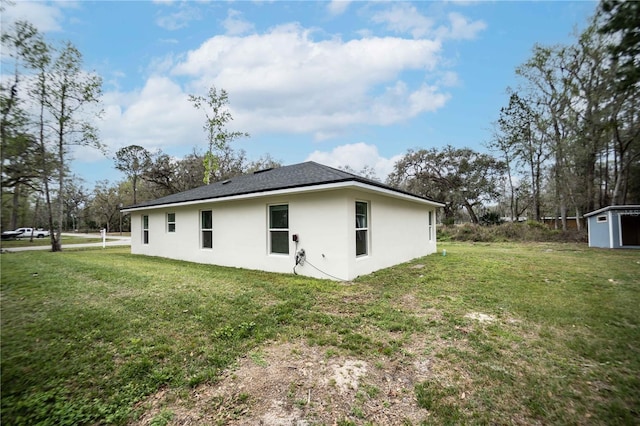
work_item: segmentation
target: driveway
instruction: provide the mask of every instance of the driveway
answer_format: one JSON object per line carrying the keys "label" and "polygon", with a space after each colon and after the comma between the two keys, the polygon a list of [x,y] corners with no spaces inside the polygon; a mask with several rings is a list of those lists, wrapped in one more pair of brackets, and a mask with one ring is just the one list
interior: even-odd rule
{"label": "driveway", "polygon": [[[126,246],[131,244],[131,240],[130,236],[124,236],[108,235],[105,246]],[[3,248],[2,251],[11,252],[15,252],[31,250],[51,250],[51,245],[23,247]],[[93,243],[62,244],[62,250],[66,249],[90,247],[102,247],[103,243],[101,242],[97,242]],[[99,235],[93,234],[67,233],[62,233],[62,236],[67,236],[91,238],[99,238]]]}

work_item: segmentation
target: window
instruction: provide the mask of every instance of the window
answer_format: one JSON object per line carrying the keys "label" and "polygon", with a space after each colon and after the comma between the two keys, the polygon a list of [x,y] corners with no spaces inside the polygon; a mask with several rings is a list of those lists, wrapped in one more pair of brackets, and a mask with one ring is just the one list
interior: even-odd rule
{"label": "window", "polygon": [[364,256],[368,254],[368,204],[365,202],[355,202],[355,222],[356,252],[356,256]]}
{"label": "window", "polygon": [[270,253],[283,254],[289,254],[288,205],[273,205],[269,207],[269,227],[270,249]]}
{"label": "window", "polygon": [[143,241],[143,244],[149,244],[149,216],[147,215],[143,215],[142,218]]}
{"label": "window", "polygon": [[167,232],[169,232],[171,233],[176,231],[176,226],[175,213],[168,213],[167,216]]}
{"label": "window", "polygon": [[212,210],[202,210],[201,213],[201,226],[200,224],[201,232],[201,247],[211,249],[213,248],[213,235],[212,214]]}
{"label": "window", "polygon": [[597,223],[600,223],[607,222],[607,216],[605,215],[601,215],[603,216],[598,216],[597,219]]}
{"label": "window", "polygon": [[429,211],[428,214],[428,235],[429,241],[433,241],[433,211]]}

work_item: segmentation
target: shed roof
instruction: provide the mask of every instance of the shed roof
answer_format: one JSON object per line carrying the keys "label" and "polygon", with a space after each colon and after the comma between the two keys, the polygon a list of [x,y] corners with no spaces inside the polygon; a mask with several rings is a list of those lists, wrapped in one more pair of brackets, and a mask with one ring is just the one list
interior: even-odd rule
{"label": "shed roof", "polygon": [[640,205],[614,205],[612,206],[608,206],[588,213],[584,214],[584,217],[588,217],[609,211],[620,210],[640,210]]}
{"label": "shed roof", "polygon": [[379,189],[431,202],[437,205],[443,205],[440,202],[389,186],[376,181],[311,161],[302,163],[259,171],[250,174],[240,175],[224,181],[214,183],[149,201],[144,202],[128,207],[122,210],[134,210],[165,205],[188,203],[207,200],[230,198],[237,196],[282,190],[284,190],[347,182],[359,183]]}

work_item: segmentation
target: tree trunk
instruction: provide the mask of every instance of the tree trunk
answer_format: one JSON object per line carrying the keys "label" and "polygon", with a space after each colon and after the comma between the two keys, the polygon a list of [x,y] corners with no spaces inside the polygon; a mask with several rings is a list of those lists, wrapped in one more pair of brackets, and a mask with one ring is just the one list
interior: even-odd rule
{"label": "tree trunk", "polygon": [[18,228],[17,222],[18,222],[19,199],[20,197],[20,184],[16,183],[14,187],[13,195],[12,200],[12,208],[10,224],[11,229],[14,230]]}
{"label": "tree trunk", "polygon": [[137,204],[137,180],[138,178],[136,174],[134,174],[132,179],[133,191],[133,203],[134,205]]}
{"label": "tree trunk", "polygon": [[479,222],[478,218],[473,209],[473,208],[469,202],[465,200],[464,202],[464,206],[467,211],[469,214],[473,224],[478,224]]}
{"label": "tree trunk", "polygon": [[[58,151],[59,170],[58,177],[58,184],[59,188],[58,193],[58,207],[57,215],[58,225],[56,232],[57,245],[54,251],[62,251],[61,242],[61,235],[64,218],[64,178],[64,138],[62,129],[59,130]],[[64,103],[63,105],[63,112],[64,110]]]}

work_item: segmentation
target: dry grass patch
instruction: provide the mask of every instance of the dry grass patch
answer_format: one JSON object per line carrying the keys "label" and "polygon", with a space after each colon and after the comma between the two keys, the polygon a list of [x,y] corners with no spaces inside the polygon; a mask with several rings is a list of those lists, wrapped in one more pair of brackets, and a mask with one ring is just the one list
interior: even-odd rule
{"label": "dry grass patch", "polygon": [[185,396],[170,394],[164,389],[140,405],[145,414],[132,425],[150,425],[169,412],[173,414],[169,424],[181,425],[200,424],[253,425],[330,424],[352,422],[356,424],[406,424],[417,423],[429,413],[419,407],[413,393],[415,383],[428,377],[430,361],[411,354],[401,360],[382,357],[363,359],[346,355],[328,354],[326,348],[314,346],[299,342],[272,343],[252,355],[243,357],[231,368],[224,373],[222,379],[216,384],[200,385]]}

